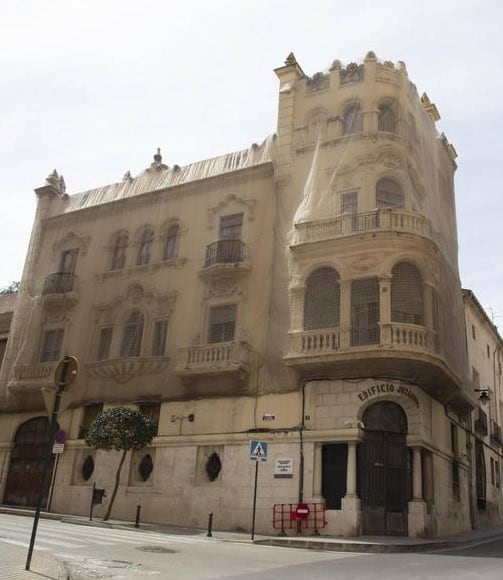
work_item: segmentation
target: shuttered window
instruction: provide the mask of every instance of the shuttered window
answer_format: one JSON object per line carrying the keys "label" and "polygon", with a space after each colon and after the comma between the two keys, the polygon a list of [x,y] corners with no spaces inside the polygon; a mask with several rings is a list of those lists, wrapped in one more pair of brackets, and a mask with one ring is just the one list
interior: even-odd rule
{"label": "shuttered window", "polygon": [[152,356],[165,356],[166,341],[168,325],[168,320],[160,320],[155,322],[152,349]]}
{"label": "shuttered window", "polygon": [[236,313],[236,304],[219,306],[210,309],[208,332],[208,342],[212,343],[221,342],[229,342],[234,340]]}
{"label": "shuttered window", "polygon": [[58,361],[60,357],[64,331],[63,329],[57,329],[53,330],[45,331],[43,338],[41,356],[40,358],[41,362],[49,362]]}
{"label": "shuttered window", "polygon": [[141,347],[143,334],[144,318],[140,311],[133,311],[127,321],[124,328],[121,349],[121,357],[133,357],[140,356]]}
{"label": "shuttered window", "polygon": [[100,328],[97,357],[97,360],[104,360],[109,358],[113,331],[112,327]]}

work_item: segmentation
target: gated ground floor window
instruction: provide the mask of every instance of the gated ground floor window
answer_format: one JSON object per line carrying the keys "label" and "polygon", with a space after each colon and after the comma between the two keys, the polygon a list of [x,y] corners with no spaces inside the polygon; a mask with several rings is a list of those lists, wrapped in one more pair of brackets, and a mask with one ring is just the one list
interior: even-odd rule
{"label": "gated ground floor window", "polygon": [[327,444],[322,446],[322,494],[325,499],[327,509],[341,509],[341,501],[346,493],[347,467],[347,462],[348,448],[347,444]]}

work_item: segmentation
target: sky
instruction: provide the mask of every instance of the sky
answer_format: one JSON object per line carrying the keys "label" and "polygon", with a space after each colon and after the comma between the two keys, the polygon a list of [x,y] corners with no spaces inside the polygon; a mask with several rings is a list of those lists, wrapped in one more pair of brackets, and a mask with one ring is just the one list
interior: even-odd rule
{"label": "sky", "polygon": [[498,176],[503,166],[503,34],[503,4],[498,0],[439,0],[429,3],[407,0],[361,0],[357,3],[337,0],[255,0],[249,3],[232,0],[133,0],[24,0],[20,2],[0,1],[0,241],[3,248],[0,261],[0,288],[20,279],[36,206],[35,188],[41,186],[53,168],[63,175],[70,194],[120,180],[128,169],[134,176],[149,166],[157,147],[161,147],[164,163],[180,165],[242,149],[276,131],[278,81],[273,71],[292,51],[307,75],[327,70],[335,58],[344,64],[361,61],[370,49],[382,60],[403,61],[420,95],[426,91],[441,113],[438,130],[445,133],[457,150],[456,197],[458,224],[460,274],[463,287],[472,289],[496,325],[503,328],[503,249],[501,238],[503,211],[503,188]]}

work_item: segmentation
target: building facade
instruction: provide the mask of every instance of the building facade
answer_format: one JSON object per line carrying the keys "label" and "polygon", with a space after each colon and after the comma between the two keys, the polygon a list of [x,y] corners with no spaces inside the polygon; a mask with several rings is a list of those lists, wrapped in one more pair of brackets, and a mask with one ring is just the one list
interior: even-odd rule
{"label": "building facade", "polygon": [[[159,431],[150,448],[130,454],[113,515],[131,520],[139,503],[145,521],[204,526],[211,511],[219,528],[250,529],[254,465],[249,456],[249,440],[266,441],[269,459],[260,466],[256,529],[264,534],[278,531],[273,505],[305,503],[327,508],[320,532],[333,535],[387,534],[432,536],[458,532],[501,519],[501,338],[470,292],[462,292],[459,280],[454,192],[455,149],[434,127],[440,115],[425,93],[420,98],[402,63],[381,62],[370,52],[361,64],[333,63],[329,72],[307,77],[292,54],[276,72],[279,79],[278,131],[258,146],[183,167],[165,165],[159,151],[143,174],[92,190],[68,196],[63,179],[55,171],[36,192],[39,204],[0,376],[2,419],[0,426],[0,494],[7,505],[34,505],[47,429],[44,402],[50,406],[56,365],[64,353],[77,357],[80,367],[76,382],[65,396],[58,424],[65,451],[54,456],[45,500],[51,510],[87,514],[92,486],[111,487],[118,456],[86,447],[85,432],[100,409],[120,404],[136,406],[155,420]],[[469,337],[471,329],[487,347]]]}

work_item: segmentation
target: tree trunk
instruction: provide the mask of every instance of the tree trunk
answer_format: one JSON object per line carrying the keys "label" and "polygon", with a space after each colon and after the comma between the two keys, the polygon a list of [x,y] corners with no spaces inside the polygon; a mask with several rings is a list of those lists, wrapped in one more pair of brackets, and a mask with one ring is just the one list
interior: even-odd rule
{"label": "tree trunk", "polygon": [[109,519],[115,499],[118,489],[120,481],[121,472],[125,459],[128,450],[123,450],[123,452],[116,472],[115,479],[115,483],[110,500],[106,513],[103,518],[103,521],[107,521]]}

